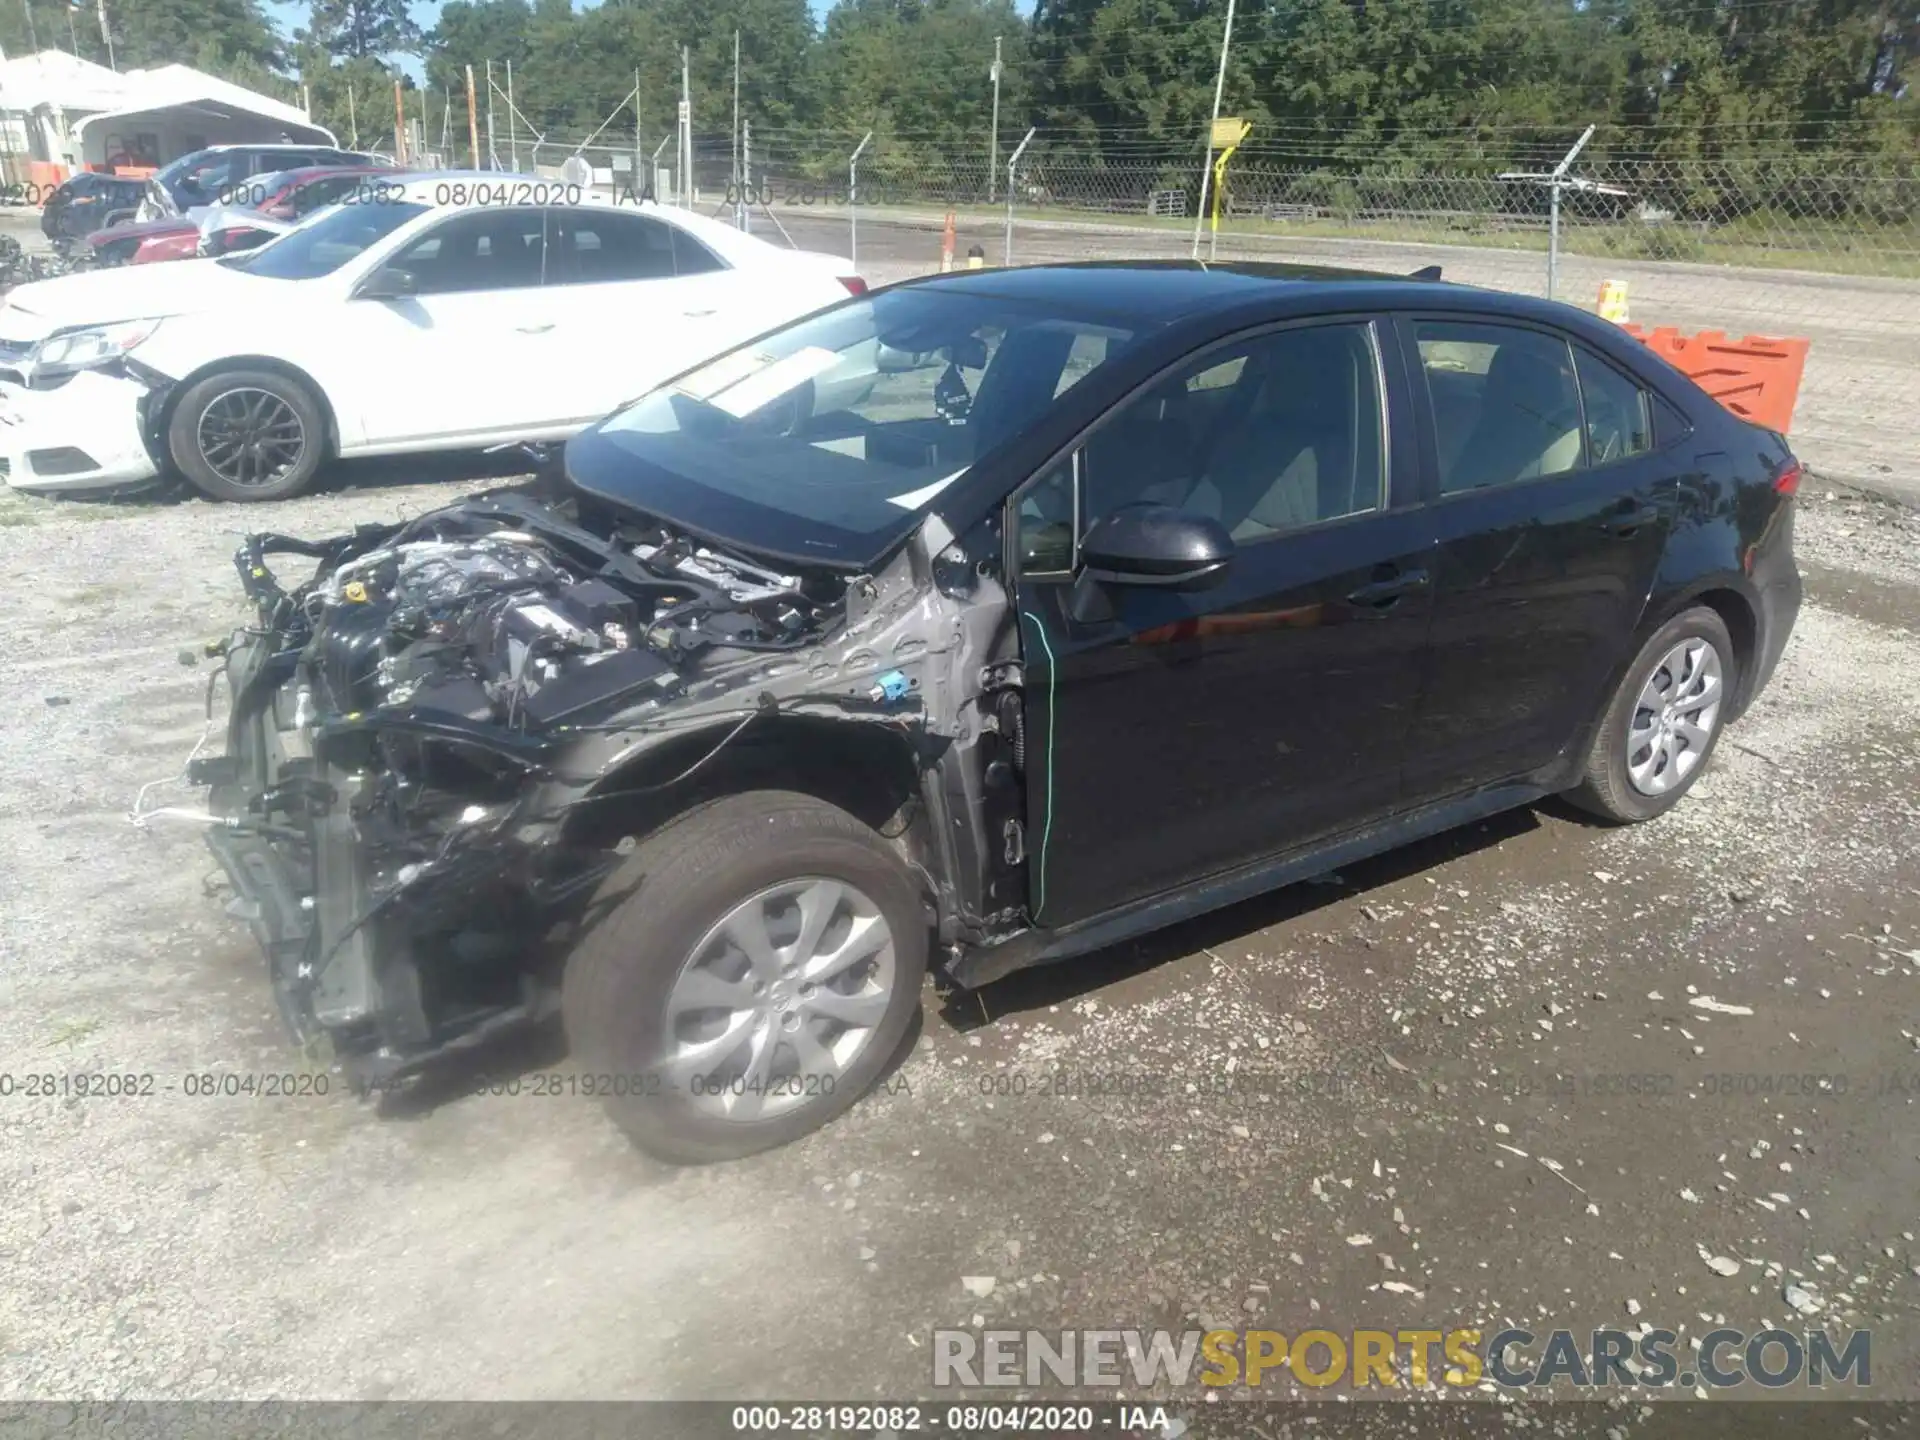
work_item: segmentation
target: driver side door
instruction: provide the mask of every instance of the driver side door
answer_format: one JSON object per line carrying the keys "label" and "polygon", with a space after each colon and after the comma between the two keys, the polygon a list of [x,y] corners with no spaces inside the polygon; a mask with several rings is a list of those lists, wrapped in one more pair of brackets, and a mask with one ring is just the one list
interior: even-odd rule
{"label": "driver side door", "polygon": [[456,213],[409,241],[384,263],[414,277],[415,293],[388,299],[359,296],[346,301],[331,324],[339,382],[327,386],[339,410],[360,417],[363,450],[402,449],[516,438],[543,422],[552,394],[551,373],[562,359],[552,349],[553,305],[544,288],[545,218],[541,207],[482,207]]}
{"label": "driver side door", "polygon": [[[1107,414],[1071,453],[1010,501],[1025,675],[1030,893],[1038,923],[1055,928],[1356,827],[1395,809],[1430,613],[1430,527],[1420,508],[1395,346],[1375,321],[1346,319],[1288,326],[1211,347]],[[1236,546],[1222,580],[1194,591],[1097,582],[1087,577],[1079,543],[1104,516],[1149,503],[1218,520]]]}

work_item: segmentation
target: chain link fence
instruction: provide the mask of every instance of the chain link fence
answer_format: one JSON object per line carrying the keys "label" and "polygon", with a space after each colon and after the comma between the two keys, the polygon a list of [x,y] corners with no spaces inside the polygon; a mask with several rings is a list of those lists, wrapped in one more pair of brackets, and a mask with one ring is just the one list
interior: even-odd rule
{"label": "chain link fence", "polygon": [[856,255],[862,270],[879,283],[940,268],[945,216],[954,215],[957,265],[974,249],[986,265],[1112,258],[1207,258],[1304,262],[1403,272],[1439,263],[1447,279],[1529,294],[1554,297],[1593,309],[1603,282],[1624,282],[1632,320],[1648,326],[1810,338],[1812,345],[1792,438],[1816,470],[1866,482],[1892,473],[1920,485],[1920,148],[1854,149],[1746,141],[1737,155],[1637,159],[1629,135],[1603,135],[1560,179],[1556,227],[1552,174],[1580,129],[1551,144],[1490,146],[1483,138],[1426,137],[1412,156],[1361,158],[1255,137],[1226,164],[1218,216],[1200,214],[1203,151],[1101,137],[1096,142],[1040,130],[1010,170],[1021,135],[925,139],[792,129],[730,136],[721,130],[694,137],[690,174],[672,132],[548,136],[518,145],[522,168],[558,176],[571,158],[601,196],[648,196],[741,225],[775,242]]}
{"label": "chain link fence", "polygon": [[875,137],[851,177],[847,166],[860,138],[791,134],[755,139],[747,185],[737,183],[731,147],[698,147],[694,169],[700,209],[724,216],[743,211],[754,229],[845,254],[857,208],[860,265],[879,281],[938,268],[944,217],[954,214],[958,264],[976,246],[989,264],[1120,258],[1268,259],[1408,272],[1437,262],[1448,279],[1529,294],[1554,297],[1593,309],[1604,281],[1625,283],[1632,320],[1646,325],[1811,339],[1793,438],[1814,467],[1841,479],[1920,476],[1920,157],[1778,150],[1734,157],[1685,159],[1578,158],[1560,181],[1556,228],[1552,174],[1566,147],[1487,155],[1463,146],[1410,159],[1366,164],[1285,146],[1246,145],[1227,163],[1218,216],[1200,214],[1202,153],[1076,146],[1040,135],[1008,173],[1018,134],[1004,138],[995,164],[986,145],[933,146]]}

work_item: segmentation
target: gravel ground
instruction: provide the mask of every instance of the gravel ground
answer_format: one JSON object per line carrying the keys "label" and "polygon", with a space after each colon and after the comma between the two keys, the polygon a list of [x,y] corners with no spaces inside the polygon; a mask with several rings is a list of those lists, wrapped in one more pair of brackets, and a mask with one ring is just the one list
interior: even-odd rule
{"label": "gravel ground", "polygon": [[[205,671],[179,654],[226,627],[240,609],[229,557],[238,529],[270,517],[198,503],[66,506],[0,497],[0,1070],[16,1078],[0,1118],[0,1398],[450,1398],[880,1396],[930,1392],[928,1331],[942,1325],[1498,1325],[1660,1324],[1681,1331],[1793,1321],[1782,1285],[1816,1287],[1833,1324],[1874,1328],[1876,1393],[1912,1398],[1920,1349],[1920,1124],[1920,880],[1920,515],[1817,482],[1802,493],[1807,605],[1774,684],[1682,808],[1650,827],[1600,830],[1553,803],[1514,813],[1133,945],[952,999],[929,992],[922,1031],[893,1088],[802,1144],[734,1166],[667,1172],[632,1152],[588,1102],[473,1094],[469,1076],[386,1112],[347,1097],[200,1098],[184,1077],[304,1069],[278,1033],[261,968],[194,833],[126,824],[136,787],[174,772],[201,730]],[[464,487],[361,466],[347,488],[274,507],[273,527],[307,534],[441,504]],[[118,1100],[26,1097],[26,1075],[152,1075],[153,1094]],[[491,1057],[497,1075],[561,1063],[539,1039]],[[1804,1094],[1722,1077],[1835,1076]],[[1707,1268],[1699,1248],[1739,1263],[1731,1278]],[[1661,1077],[1631,1094],[1619,1075]]]}

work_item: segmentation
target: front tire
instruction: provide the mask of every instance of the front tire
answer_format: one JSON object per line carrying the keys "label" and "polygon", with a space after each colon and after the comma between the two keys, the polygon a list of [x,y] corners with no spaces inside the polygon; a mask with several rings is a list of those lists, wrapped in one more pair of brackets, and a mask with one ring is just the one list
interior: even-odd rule
{"label": "front tire", "polygon": [[644,840],[603,886],[596,904],[611,906],[569,958],[562,985],[563,1016],[571,1044],[615,1120],[640,1148],[671,1163],[698,1163],[737,1158],[790,1142],[828,1123],[853,1105],[892,1060],[916,1012],[927,963],[928,929],[918,885],[887,841],[849,814],[812,796],[760,790],[729,797],[690,811]]}
{"label": "front tire", "polygon": [[1700,605],[1673,617],[1647,640],[1610,699],[1592,739],[1583,781],[1567,798],[1580,807],[1617,824],[1650,820],[1674,806],[1703,773],[1722,729],[1739,680],[1738,659],[1725,621],[1714,610]]}
{"label": "front tire", "polygon": [[213,374],[189,386],[175,406],[168,427],[168,451],[177,470],[202,493],[223,501],[246,503],[288,498],[305,491],[326,454],[327,426],[321,403],[307,385],[277,371],[238,369]]}

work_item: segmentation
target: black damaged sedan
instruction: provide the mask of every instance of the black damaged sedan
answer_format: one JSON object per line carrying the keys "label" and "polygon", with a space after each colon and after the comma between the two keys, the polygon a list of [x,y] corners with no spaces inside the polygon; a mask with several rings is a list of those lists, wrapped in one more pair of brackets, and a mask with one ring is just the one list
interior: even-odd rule
{"label": "black damaged sedan", "polygon": [[[1681,799],[1772,673],[1800,603],[1790,530],[1800,468],[1781,437],[1740,420],[1616,328],[1567,307],[1418,279],[1261,265],[1090,264],[941,276],[854,298],[680,375],[572,441],[563,482],[473,497],[421,517],[318,541],[254,535],[238,557],[255,616],[219,648],[233,695],[226,755],[194,766],[211,793],[210,839],[238,890],[289,1023],[364,1082],[391,1084],[557,1009],[590,1091],[644,1149],[681,1162],[738,1156],[804,1135],[856,1102],[904,1041],[930,964],[964,987],[1076,955],[1556,791],[1613,822],[1650,821]],[[275,578],[287,555],[319,562],[302,584]]]}

